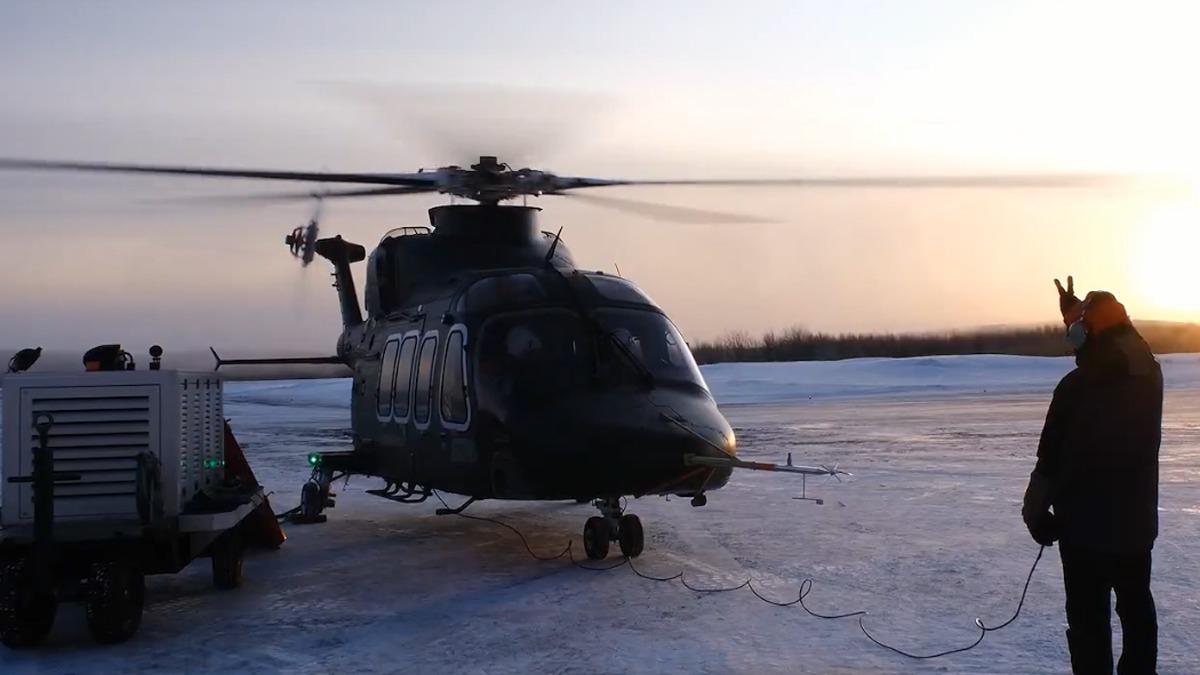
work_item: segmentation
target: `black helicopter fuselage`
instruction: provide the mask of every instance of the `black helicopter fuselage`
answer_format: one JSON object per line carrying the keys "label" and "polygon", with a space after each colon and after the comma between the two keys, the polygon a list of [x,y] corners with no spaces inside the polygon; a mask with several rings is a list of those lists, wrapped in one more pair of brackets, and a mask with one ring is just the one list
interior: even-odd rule
{"label": "black helicopter fuselage", "polygon": [[364,250],[340,240],[323,240],[317,251],[334,261],[345,327],[337,353],[353,370],[352,419],[354,451],[325,459],[336,470],[377,476],[412,490],[438,489],[480,498],[532,499],[603,498],[657,494],[697,495],[724,486],[731,469],[688,465],[686,457],[732,457],[735,447],[733,432],[716,405],[682,337],[663,311],[632,283],[617,276],[577,270],[566,246],[555,235],[538,230],[534,208],[480,205],[436,207],[429,212],[434,228],[403,228],[387,235],[367,260],[364,320],[347,268]]}

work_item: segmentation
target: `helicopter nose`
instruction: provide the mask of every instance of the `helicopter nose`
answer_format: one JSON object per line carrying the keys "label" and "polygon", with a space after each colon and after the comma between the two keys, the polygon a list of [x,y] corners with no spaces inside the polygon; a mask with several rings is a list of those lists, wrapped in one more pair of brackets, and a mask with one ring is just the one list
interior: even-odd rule
{"label": "helicopter nose", "polygon": [[656,389],[648,392],[588,392],[555,401],[530,414],[509,420],[514,443],[525,450],[524,473],[542,488],[536,491],[564,498],[656,494],[692,495],[725,485],[731,470],[696,467],[687,464],[687,456],[728,457],[735,453],[734,433],[709,396],[696,392]]}

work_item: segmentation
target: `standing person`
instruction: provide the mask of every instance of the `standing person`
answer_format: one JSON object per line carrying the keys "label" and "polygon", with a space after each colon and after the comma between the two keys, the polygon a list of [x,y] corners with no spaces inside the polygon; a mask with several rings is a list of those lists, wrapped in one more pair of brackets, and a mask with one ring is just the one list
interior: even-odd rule
{"label": "standing person", "polygon": [[1157,633],[1156,609],[1150,589],[1151,551],[1157,534],[1158,456],[1161,437],[1162,373],[1149,347],[1134,328],[1124,308],[1110,292],[1092,291],[1081,302],[1075,295],[1071,276],[1066,289],[1055,279],[1068,338],[1075,352],[1077,367],[1063,378],[1053,394],[1037,452],[1037,462],[1024,497],[1022,516],[1034,540],[1046,547],[1059,539],[1066,596],[1067,641],[1075,674],[1111,673],[1113,663],[1110,606],[1111,592],[1116,593],[1116,609],[1123,631],[1123,647],[1117,670],[1120,675],[1156,673]]}

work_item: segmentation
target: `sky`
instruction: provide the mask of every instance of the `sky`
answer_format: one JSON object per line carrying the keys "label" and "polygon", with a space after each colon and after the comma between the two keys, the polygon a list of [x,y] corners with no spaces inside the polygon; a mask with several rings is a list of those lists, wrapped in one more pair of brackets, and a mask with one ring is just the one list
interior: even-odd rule
{"label": "sky", "polygon": [[[0,156],[315,170],[409,171],[490,155],[567,174],[631,178],[1084,172],[1134,173],[1154,179],[1093,189],[966,190],[613,188],[606,194],[745,214],[763,222],[674,224],[549,197],[541,199],[543,229],[558,229],[582,267],[622,271],[659,302],[690,339],[800,327],[824,331],[924,331],[1055,321],[1054,277],[1074,274],[1081,287],[1113,290],[1137,319],[1200,320],[1196,181],[1200,176],[1200,95],[1193,85],[1200,11],[1193,3],[941,2],[678,2],[546,3],[515,10],[503,3],[307,2],[140,3],[110,1],[0,4]],[[335,297],[320,263],[302,271],[281,245],[284,234],[307,220],[311,205],[221,202],[197,197],[305,186],[159,178],[0,173],[0,345],[78,348],[101,342],[329,352],[340,328]],[[329,205],[322,230],[370,245],[391,227],[426,223],[425,211],[444,197],[408,197]]]}

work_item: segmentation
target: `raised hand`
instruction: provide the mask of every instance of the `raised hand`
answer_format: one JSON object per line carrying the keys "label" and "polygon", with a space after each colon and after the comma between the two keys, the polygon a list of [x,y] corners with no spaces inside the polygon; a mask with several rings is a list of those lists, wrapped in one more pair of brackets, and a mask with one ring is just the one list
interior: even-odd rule
{"label": "raised hand", "polygon": [[1080,303],[1080,299],[1075,295],[1074,290],[1073,276],[1067,276],[1067,286],[1065,289],[1059,279],[1053,279],[1059,295],[1060,311],[1065,317],[1069,311],[1076,307]]}

